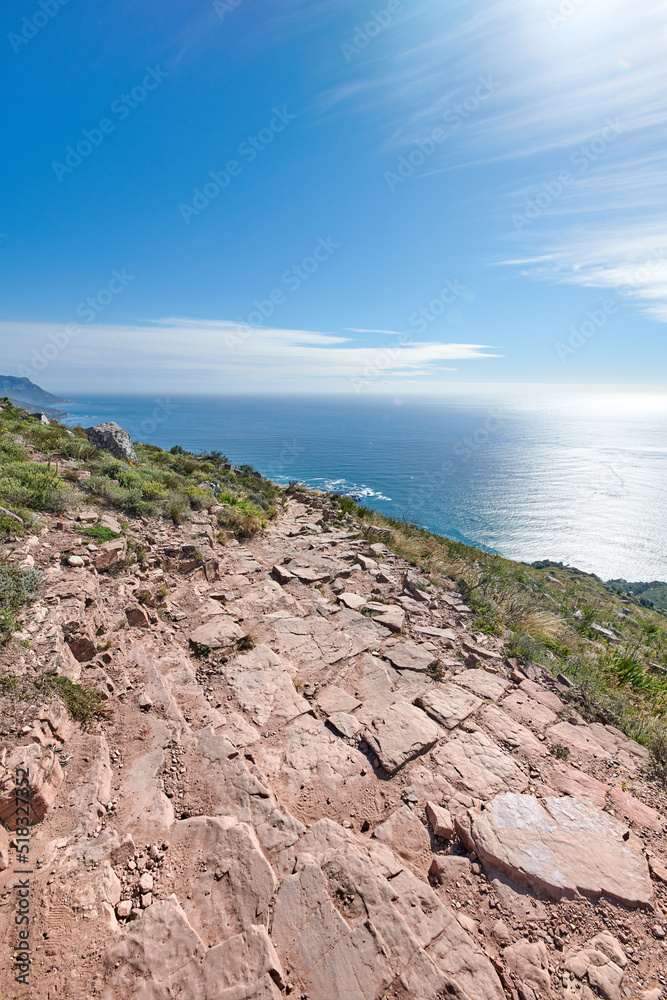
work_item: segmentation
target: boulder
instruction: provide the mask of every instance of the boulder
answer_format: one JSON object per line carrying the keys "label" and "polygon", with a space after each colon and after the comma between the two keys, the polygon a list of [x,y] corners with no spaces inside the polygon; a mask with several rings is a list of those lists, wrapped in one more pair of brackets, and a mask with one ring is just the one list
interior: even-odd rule
{"label": "boulder", "polygon": [[639,843],[630,837],[626,826],[585,799],[549,797],[541,801],[533,796],[507,792],[496,797],[482,810],[471,810],[471,838],[477,853],[484,863],[500,870],[516,882],[536,887],[553,898],[574,898],[578,893],[593,897],[603,895],[629,906],[649,907],[652,902],[652,887],[647,863]]}
{"label": "boulder", "polygon": [[114,422],[108,422],[84,430],[90,443],[96,447],[107,451],[122,461],[136,463],[137,458],[130,434]]}
{"label": "boulder", "polygon": [[17,773],[20,784],[25,771],[28,775],[27,792],[24,797],[30,801],[30,823],[34,824],[42,820],[47,811],[53,803],[63,779],[63,774],[58,760],[53,752],[33,743],[28,746],[18,747],[10,756],[0,774],[0,819],[11,831],[17,828]]}

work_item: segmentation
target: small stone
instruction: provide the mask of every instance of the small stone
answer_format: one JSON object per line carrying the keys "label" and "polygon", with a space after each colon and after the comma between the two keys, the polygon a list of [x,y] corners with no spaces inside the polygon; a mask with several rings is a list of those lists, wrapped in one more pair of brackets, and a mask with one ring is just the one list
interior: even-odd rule
{"label": "small stone", "polygon": [[67,561],[71,567],[82,568],[85,564],[83,558],[80,556],[74,555],[67,558],[69,559]]}
{"label": "small stone", "polygon": [[653,932],[656,938],[660,939],[664,939],[666,935],[665,928],[660,925],[656,924],[653,928]]}
{"label": "small stone", "polygon": [[143,627],[148,624],[148,620],[144,612],[141,608],[126,609],[126,615],[128,623],[131,627]]}
{"label": "small stone", "polygon": [[156,845],[152,845],[149,851],[149,857],[155,861],[160,860],[160,852]]}
{"label": "small stone", "polygon": [[139,888],[142,893],[146,893],[150,892],[153,888],[154,881],[153,876],[146,872],[142,874],[139,880]]}
{"label": "small stone", "polygon": [[125,919],[129,918],[132,911],[132,904],[131,900],[122,900],[117,904],[116,909],[116,914],[119,919]]}
{"label": "small stone", "polygon": [[142,710],[147,711],[153,706],[152,699],[143,691],[139,696],[138,701],[138,705]]}
{"label": "small stone", "polygon": [[426,805],[426,812],[429,820],[433,828],[434,835],[447,840],[451,840],[454,836],[454,825],[451,815],[447,809],[434,803],[429,801]]}
{"label": "small stone", "polygon": [[148,893],[141,895],[141,908],[144,909],[148,908],[152,903],[152,893],[148,892]]}

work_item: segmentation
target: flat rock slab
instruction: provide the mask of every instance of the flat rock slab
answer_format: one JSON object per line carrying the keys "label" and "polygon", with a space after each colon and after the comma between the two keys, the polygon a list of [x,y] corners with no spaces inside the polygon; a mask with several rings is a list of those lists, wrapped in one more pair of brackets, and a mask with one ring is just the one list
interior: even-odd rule
{"label": "flat rock slab", "polygon": [[522,725],[496,705],[486,704],[480,714],[480,720],[494,739],[499,742],[504,743],[528,757],[538,757],[544,753],[545,748],[529,729]]}
{"label": "flat rock slab", "polygon": [[401,806],[388,820],[376,827],[373,833],[373,837],[379,840],[397,854],[410,865],[426,874],[430,866],[432,858],[430,840],[427,830],[417,817],[408,806]]}
{"label": "flat rock slab", "polygon": [[353,716],[343,712],[335,712],[330,715],[328,721],[342,736],[349,738],[353,738],[362,727],[358,719]]}
{"label": "flat rock slab", "polygon": [[427,715],[418,708],[405,702],[400,702],[388,706],[365,727],[365,739],[375,752],[385,771],[390,774],[394,774],[409,761],[430,749],[441,735],[441,730]]}
{"label": "flat rock slab", "polygon": [[211,620],[192,631],[189,636],[190,642],[194,645],[206,646],[213,650],[228,646],[236,640],[243,637],[243,632],[231,616],[223,614],[217,614]]}
{"label": "flat rock slab", "polygon": [[320,691],[317,698],[317,703],[325,714],[329,716],[335,713],[343,712],[348,714],[360,707],[361,702],[350,694],[335,685],[330,685]]}
{"label": "flat rock slab", "polygon": [[533,796],[509,792],[496,797],[482,810],[471,810],[471,836],[477,853],[484,863],[499,869],[517,882],[534,886],[554,898],[574,898],[578,893],[594,897],[603,895],[629,906],[650,907],[653,895],[649,871],[639,843],[630,837],[626,842],[627,827],[586,800],[569,797],[538,799]]}
{"label": "flat rock slab", "polygon": [[455,674],[453,681],[480,697],[496,701],[501,697],[510,685],[510,681],[482,669],[471,669]]}
{"label": "flat rock slab", "polygon": [[296,558],[287,563],[286,568],[288,572],[295,576],[303,583],[310,583],[325,582],[331,580],[336,574],[340,567],[336,564],[332,562],[323,560],[310,560],[302,558]]}
{"label": "flat rock slab", "polygon": [[350,609],[345,608],[326,619],[319,614],[312,614],[305,618],[293,617],[278,619],[273,623],[273,637],[261,636],[272,647],[276,645],[293,659],[319,669],[322,662],[332,664],[342,659],[354,656],[370,648],[376,648],[384,638],[390,637],[390,632],[370,619]]}
{"label": "flat rock slab", "polygon": [[620,817],[639,826],[648,828],[658,832],[663,832],[665,825],[665,818],[658,812],[637,799],[629,793],[619,788],[613,788],[610,793],[611,803],[614,810]]}
{"label": "flat rock slab", "polygon": [[393,632],[401,632],[405,623],[405,612],[400,606],[389,606],[383,613],[374,615],[373,619],[376,623],[389,629]]}
{"label": "flat rock slab", "polygon": [[233,659],[222,667],[221,672],[242,709],[251,714],[252,720],[258,726],[264,726],[271,716],[278,723],[286,723],[311,710],[307,701],[297,693],[290,675],[280,657],[267,647],[260,644],[254,649]]}
{"label": "flat rock slab", "polygon": [[528,679],[521,682],[519,686],[521,690],[531,697],[556,713],[561,711],[565,708],[564,704],[556,694],[547,690],[533,681]]}
{"label": "flat rock slab", "polygon": [[528,779],[513,761],[510,755],[502,750],[483,732],[463,733],[448,741],[435,751],[435,758],[441,769],[439,774],[457,788],[466,792],[478,799],[485,800],[509,789],[522,791],[528,786]]}
{"label": "flat rock slab", "polygon": [[[53,803],[63,779],[63,773],[58,759],[52,751],[43,748],[35,743],[15,749],[0,772],[0,820],[12,831],[23,824],[24,810],[27,802],[29,808],[31,824],[40,822]],[[20,805],[22,811],[20,817],[17,812]]]}
{"label": "flat rock slab", "polygon": [[503,709],[522,722],[529,722],[539,728],[544,728],[557,722],[559,718],[551,709],[533,698],[520,689],[509,694],[502,703]]}
{"label": "flat rock slab", "polygon": [[647,750],[612,727],[595,723],[588,725],[573,725],[568,722],[562,722],[551,727],[546,735],[551,743],[561,742],[583,759],[598,757],[618,760],[621,765],[633,772],[636,767],[649,762],[649,754]]}
{"label": "flat rock slab", "polygon": [[568,795],[589,800],[600,809],[604,808],[609,786],[580,770],[560,761],[554,761],[551,768],[551,772],[546,779],[550,786],[561,795]]}
{"label": "flat rock slab", "polygon": [[355,593],[343,592],[338,597],[339,602],[349,609],[356,611],[360,611],[366,605],[366,599]]}
{"label": "flat rock slab", "polygon": [[438,657],[421,646],[408,641],[398,644],[385,652],[386,659],[397,669],[425,672],[431,665],[437,661]]}
{"label": "flat rock slab", "polygon": [[438,638],[452,643],[456,641],[456,635],[452,630],[435,627],[418,626],[414,626],[414,631],[419,634],[434,638]]}
{"label": "flat rock slab", "polygon": [[445,683],[430,689],[415,699],[415,704],[448,729],[453,729],[483,704],[481,700],[472,694],[451,683]]}

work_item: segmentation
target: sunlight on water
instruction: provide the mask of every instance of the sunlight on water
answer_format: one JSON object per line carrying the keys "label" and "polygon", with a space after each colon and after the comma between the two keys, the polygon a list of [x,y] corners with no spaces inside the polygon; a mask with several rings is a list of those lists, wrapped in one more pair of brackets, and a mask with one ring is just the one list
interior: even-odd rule
{"label": "sunlight on water", "polygon": [[421,400],[407,398],[397,407],[392,399],[192,398],[161,400],[138,397],[99,397],[71,408],[84,425],[115,418],[136,438],[167,447],[177,443],[195,451],[220,449],[236,464],[247,462],[283,484],[296,479],[313,487],[344,493],[391,516],[408,519],[458,540],[476,544],[526,562],[546,558],[567,563],[607,578],[623,577],[629,580],[667,579],[667,397],[661,395],[597,394],[586,397],[572,393],[561,397],[533,394],[524,398]]}

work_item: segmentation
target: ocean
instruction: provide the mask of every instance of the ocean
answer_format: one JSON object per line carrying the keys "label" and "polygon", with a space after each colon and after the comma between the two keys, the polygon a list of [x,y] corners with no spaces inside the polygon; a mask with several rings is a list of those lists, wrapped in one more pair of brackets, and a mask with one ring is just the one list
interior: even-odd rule
{"label": "ocean", "polygon": [[638,581],[667,580],[667,395],[565,392],[560,397],[545,389],[544,393],[455,396],[435,400],[376,396],[290,397],[79,396],[65,408],[73,415],[68,422],[87,426],[113,419],[128,430],[134,439],[169,448],[176,443],[191,451],[222,451],[234,465],[247,462],[278,483],[297,480],[313,487],[345,493],[385,514],[419,524],[442,535],[526,562],[549,558],[601,576]]}

